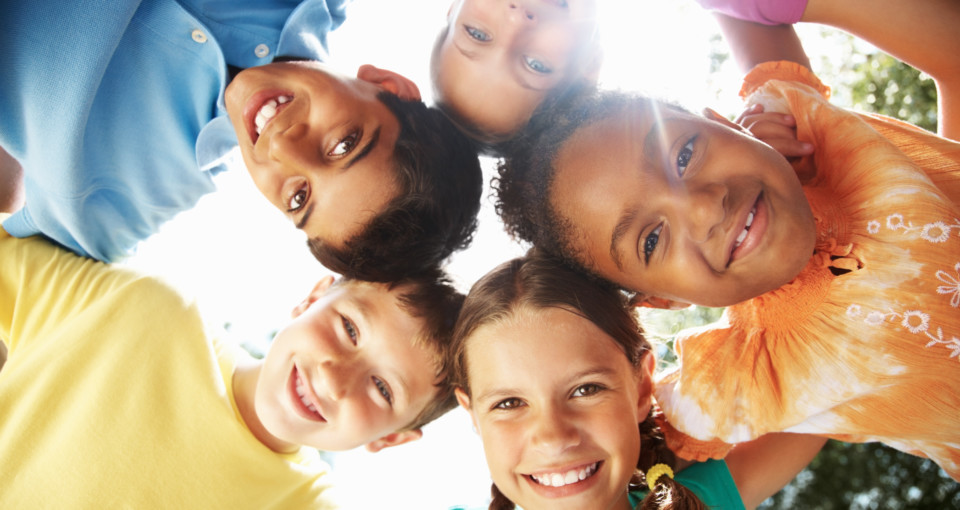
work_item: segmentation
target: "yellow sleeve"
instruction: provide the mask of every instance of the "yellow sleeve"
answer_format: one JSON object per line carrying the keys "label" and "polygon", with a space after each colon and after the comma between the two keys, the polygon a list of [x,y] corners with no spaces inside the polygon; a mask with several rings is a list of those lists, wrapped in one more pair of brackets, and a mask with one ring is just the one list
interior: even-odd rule
{"label": "yellow sleeve", "polygon": [[39,236],[20,239],[12,236],[0,227],[0,336],[11,354],[20,343],[39,337],[39,333],[56,326],[66,318],[94,304],[108,291],[136,277],[130,271],[78,256]]}

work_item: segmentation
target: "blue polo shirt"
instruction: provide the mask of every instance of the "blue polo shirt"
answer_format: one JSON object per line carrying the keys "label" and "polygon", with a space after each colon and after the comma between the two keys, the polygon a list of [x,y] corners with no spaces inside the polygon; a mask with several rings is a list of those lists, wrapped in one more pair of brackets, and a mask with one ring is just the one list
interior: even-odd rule
{"label": "blue polo shirt", "polygon": [[130,254],[137,243],[155,233],[161,224],[194,205],[201,196],[214,190],[213,176],[224,169],[228,154],[237,144],[226,112],[223,95],[228,80],[227,65],[246,68],[269,63],[278,54],[326,61],[326,34],[344,22],[347,0],[173,0],[54,2],[0,0],[0,139],[0,143],[24,168],[26,206],[2,223],[5,229],[17,238],[41,233],[79,254],[110,262]]}

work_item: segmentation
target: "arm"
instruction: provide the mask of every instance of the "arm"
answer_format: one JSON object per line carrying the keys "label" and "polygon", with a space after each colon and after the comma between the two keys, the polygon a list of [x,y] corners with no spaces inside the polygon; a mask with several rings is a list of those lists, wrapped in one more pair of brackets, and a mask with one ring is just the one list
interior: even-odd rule
{"label": "arm", "polygon": [[23,185],[23,177],[22,166],[0,146],[0,213],[12,213],[21,208],[24,200]]}
{"label": "arm", "polygon": [[937,82],[939,106],[939,131],[942,136],[960,140],[960,57],[960,30],[960,3],[955,0],[921,0],[910,2],[899,0],[809,0],[801,21],[825,24],[851,33],[873,44],[885,52],[930,75]]}
{"label": "arm", "polygon": [[766,25],[738,19],[722,14],[716,13],[714,15],[740,69],[744,72],[763,62],[784,60],[796,62],[810,69],[809,60],[793,27],[789,25]]}
{"label": "arm", "polygon": [[826,442],[826,438],[810,435],[786,433],[771,433],[752,441],[737,445],[725,458],[729,470],[737,486],[746,508],[754,508],[763,501],[777,492],[788,483],[806,466],[810,463]]}

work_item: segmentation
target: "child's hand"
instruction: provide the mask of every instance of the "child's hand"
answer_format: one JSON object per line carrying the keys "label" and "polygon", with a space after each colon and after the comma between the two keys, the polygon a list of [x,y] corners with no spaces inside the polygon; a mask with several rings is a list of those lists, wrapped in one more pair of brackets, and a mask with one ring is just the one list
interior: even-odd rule
{"label": "child's hand", "polygon": [[762,105],[756,104],[743,111],[738,117],[735,122],[750,132],[753,136],[769,145],[789,159],[807,156],[814,152],[813,144],[802,142],[797,139],[795,118],[791,115],[778,113],[765,113]]}

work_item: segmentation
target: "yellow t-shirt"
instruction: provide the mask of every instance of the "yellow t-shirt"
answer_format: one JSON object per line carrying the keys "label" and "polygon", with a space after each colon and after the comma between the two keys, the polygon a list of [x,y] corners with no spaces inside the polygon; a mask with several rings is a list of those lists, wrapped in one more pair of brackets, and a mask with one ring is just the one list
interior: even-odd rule
{"label": "yellow t-shirt", "polygon": [[40,238],[14,239],[0,228],[0,337],[10,352],[0,372],[0,508],[327,508],[327,467],[313,449],[286,456],[270,451],[250,433],[236,411],[230,383],[235,359],[210,341],[196,308],[159,280],[71,254]]}
{"label": "yellow t-shirt", "polygon": [[827,103],[825,87],[803,67],[787,63],[767,63],[750,72],[744,91],[749,102],[763,103],[766,111],[790,112],[797,120],[797,138],[813,143],[816,175],[803,185],[817,222],[817,244],[814,256],[795,280],[776,290],[727,309],[724,323],[678,340],[679,369],[662,377],[655,392],[668,420],[667,441],[684,458],[721,458],[733,444],[776,431],[811,433],[851,442],[881,441],[900,450],[933,459],[955,479],[960,479],[960,209],[960,144],[885,117],[856,115]]}

